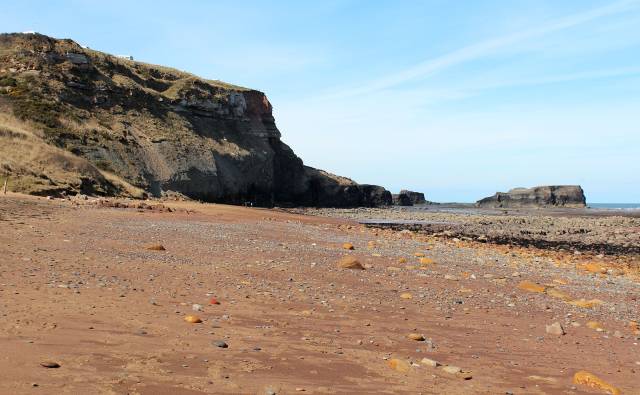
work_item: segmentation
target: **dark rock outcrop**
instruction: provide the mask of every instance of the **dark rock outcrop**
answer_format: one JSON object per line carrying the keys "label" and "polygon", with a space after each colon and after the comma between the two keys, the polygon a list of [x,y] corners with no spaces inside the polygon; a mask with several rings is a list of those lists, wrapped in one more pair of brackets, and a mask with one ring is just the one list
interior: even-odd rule
{"label": "dark rock outcrop", "polygon": [[418,204],[426,204],[428,203],[425,198],[423,193],[406,190],[402,190],[397,194],[393,194],[392,197],[394,205],[401,206],[412,206]]}
{"label": "dark rock outcrop", "polygon": [[413,205],[420,204],[426,204],[427,202],[425,198],[424,193],[411,191],[407,190],[401,190],[400,193],[401,195],[404,194],[408,196]]}
{"label": "dark rock outcrop", "polygon": [[392,204],[392,197],[391,193],[384,188],[380,186],[367,184],[362,184],[358,186],[362,192],[362,201],[360,206],[371,207],[375,207],[388,206]]}
{"label": "dark rock outcrop", "polygon": [[411,198],[405,193],[400,192],[402,193],[397,194],[393,194],[392,197],[393,205],[400,206],[413,206],[413,202]]}
{"label": "dark rock outcrop", "polygon": [[[238,204],[248,201],[258,205],[296,205],[330,207],[378,206],[392,203],[390,193],[380,186],[360,185],[352,180],[305,166],[302,161],[282,140],[274,119],[270,102],[262,92],[211,80],[206,80],[178,70],[137,62],[84,48],[70,40],[60,40],[37,34],[1,34],[0,39],[0,109],[33,128],[32,134],[41,146],[52,146],[81,161],[90,171],[84,171],[82,177],[108,173],[109,177],[96,177],[94,184],[108,184],[117,181],[119,187],[101,186],[100,191],[118,190],[122,195],[134,187],[156,197],[174,191],[198,200]],[[61,189],[73,194],[77,188],[49,171],[45,173],[50,190]],[[28,172],[34,180],[39,177],[26,163],[12,163],[7,173],[17,180]],[[35,187],[24,191],[44,193]]]}
{"label": "dark rock outcrop", "polygon": [[541,186],[530,188],[515,188],[506,193],[498,191],[495,195],[480,200],[475,204],[479,207],[514,208],[539,207],[556,207],[581,208],[586,206],[586,201],[584,193],[580,186],[563,185],[565,186]]}

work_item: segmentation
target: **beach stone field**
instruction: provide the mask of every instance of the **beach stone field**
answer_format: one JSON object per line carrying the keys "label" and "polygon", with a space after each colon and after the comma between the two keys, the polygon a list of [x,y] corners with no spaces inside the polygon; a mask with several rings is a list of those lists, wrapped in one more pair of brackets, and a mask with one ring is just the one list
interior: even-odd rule
{"label": "beach stone field", "polygon": [[[406,212],[401,219],[444,223],[433,229],[374,226],[358,223],[366,218],[388,220],[395,210],[365,211],[264,209],[180,201],[145,201],[88,198],[52,199],[10,193],[0,197],[0,394],[298,394],[640,394],[640,262],[635,251],[639,238],[637,217],[507,214],[501,215],[440,213],[428,218]],[[516,243],[496,236],[520,229],[524,236],[558,243]]]}

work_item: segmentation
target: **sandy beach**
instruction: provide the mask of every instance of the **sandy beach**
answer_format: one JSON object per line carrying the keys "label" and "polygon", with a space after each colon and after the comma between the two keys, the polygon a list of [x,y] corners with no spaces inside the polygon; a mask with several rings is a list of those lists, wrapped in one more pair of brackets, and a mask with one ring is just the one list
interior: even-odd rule
{"label": "sandy beach", "polygon": [[[327,393],[448,394],[597,394],[618,389],[624,394],[640,394],[639,274],[636,257],[518,247],[400,230],[369,228],[349,219],[192,202],[75,201],[10,194],[0,197],[0,314],[0,393],[198,394],[202,393],[251,394]],[[355,257],[364,270],[342,268],[337,263],[346,256]],[[590,387],[579,380],[587,372],[602,380]]]}

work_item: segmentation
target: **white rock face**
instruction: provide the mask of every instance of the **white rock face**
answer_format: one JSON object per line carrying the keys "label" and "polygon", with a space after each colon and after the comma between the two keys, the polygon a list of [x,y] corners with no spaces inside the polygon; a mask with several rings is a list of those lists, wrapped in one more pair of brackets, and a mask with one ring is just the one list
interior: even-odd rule
{"label": "white rock face", "polygon": [[66,57],[71,63],[79,65],[86,64],[88,64],[88,59],[85,55],[76,53],[68,52],[67,51],[66,56]]}
{"label": "white rock face", "polygon": [[243,94],[238,92],[234,92],[229,94],[229,103],[235,116],[243,116],[247,108],[247,104],[245,98]]}

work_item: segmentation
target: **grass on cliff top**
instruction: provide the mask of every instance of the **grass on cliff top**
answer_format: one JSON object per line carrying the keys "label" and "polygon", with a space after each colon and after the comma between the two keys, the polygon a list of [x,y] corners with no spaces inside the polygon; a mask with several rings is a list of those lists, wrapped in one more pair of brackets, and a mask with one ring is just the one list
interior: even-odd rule
{"label": "grass on cliff top", "polygon": [[167,82],[172,84],[187,81],[199,80],[216,87],[232,90],[241,91],[250,91],[251,89],[222,81],[203,78],[188,72],[180,70],[175,68],[122,58],[106,53],[83,47],[82,51],[90,57],[104,61],[108,61],[125,67],[138,74],[141,72],[147,77],[156,72],[167,75],[168,78],[162,78]]}

